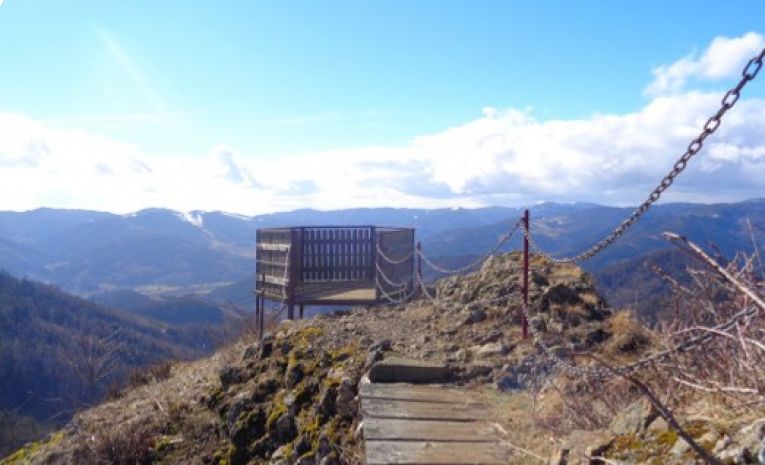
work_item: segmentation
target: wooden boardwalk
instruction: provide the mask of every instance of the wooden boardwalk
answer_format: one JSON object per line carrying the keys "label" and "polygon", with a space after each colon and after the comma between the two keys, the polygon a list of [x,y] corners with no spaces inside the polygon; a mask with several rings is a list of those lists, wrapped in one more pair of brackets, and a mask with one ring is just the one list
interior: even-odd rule
{"label": "wooden boardwalk", "polygon": [[508,448],[502,444],[503,436],[500,428],[486,419],[491,417],[487,408],[470,393],[459,389],[435,385],[383,384],[363,383],[360,388],[360,395],[363,417],[366,465],[492,465],[509,463]]}

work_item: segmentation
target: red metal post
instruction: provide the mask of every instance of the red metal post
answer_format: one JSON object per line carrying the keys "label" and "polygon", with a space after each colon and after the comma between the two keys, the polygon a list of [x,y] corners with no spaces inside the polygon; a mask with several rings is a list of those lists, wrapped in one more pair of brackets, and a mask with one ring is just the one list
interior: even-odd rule
{"label": "red metal post", "polygon": [[529,242],[528,238],[529,224],[529,211],[527,208],[524,213],[523,220],[525,231],[528,233],[524,234],[523,273],[523,304],[525,310],[521,316],[522,335],[523,339],[528,339],[528,322],[526,316],[528,309],[529,281]]}

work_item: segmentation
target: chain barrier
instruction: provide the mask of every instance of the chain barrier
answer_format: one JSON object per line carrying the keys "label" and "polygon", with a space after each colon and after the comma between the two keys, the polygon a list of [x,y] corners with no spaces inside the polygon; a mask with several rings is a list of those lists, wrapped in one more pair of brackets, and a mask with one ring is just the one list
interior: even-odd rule
{"label": "chain barrier", "polygon": [[411,286],[409,293],[398,298],[392,296],[391,294],[398,295],[404,294],[409,286],[408,282],[404,286],[400,286],[399,289],[391,293],[386,292],[377,278],[375,280],[376,288],[380,293],[382,297],[390,303],[398,305],[403,305],[409,301],[416,294],[417,290],[416,286]]}
{"label": "chain barrier", "polygon": [[[533,247],[550,260],[556,263],[578,263],[591,258],[612,244],[640,219],[673,183],[677,177],[683,172],[689,162],[701,149],[707,137],[711,135],[720,127],[723,117],[739,100],[741,92],[748,82],[752,81],[761,70],[765,56],[765,47],[759,54],[750,59],[743,69],[738,83],[724,94],[717,112],[709,118],[703,126],[701,132],[690,142],[685,151],[675,163],[670,171],[659,183],[649,195],[646,200],[609,234],[600,241],[585,251],[572,257],[562,258],[555,258],[542,251],[537,245]],[[524,228],[526,236],[532,242],[531,236],[528,230]]]}
{"label": "chain barrier", "polygon": [[382,278],[385,283],[392,287],[396,288],[400,288],[404,286],[408,285],[408,281],[406,282],[395,282],[386,275],[384,271],[380,267],[378,263],[376,266],[377,275]]}
{"label": "chain barrier", "polygon": [[454,269],[445,268],[435,263],[426,256],[421,250],[417,250],[416,254],[421,257],[424,263],[437,272],[445,274],[459,274],[467,271],[483,263],[491,257],[495,255],[498,250],[510,240],[517,230],[520,228],[522,221],[518,220],[513,227],[513,229],[503,234],[498,241],[496,245],[481,258],[462,267]]}
{"label": "chain barrier", "polygon": [[445,311],[451,311],[457,309],[471,309],[475,307],[484,307],[504,301],[509,301],[510,298],[514,297],[518,298],[518,293],[513,291],[490,298],[479,300],[474,300],[469,303],[465,303],[442,301],[433,296],[430,292],[419,273],[414,273],[419,287],[422,293],[435,307]]}
{"label": "chain barrier", "polygon": [[404,263],[410,260],[414,256],[414,251],[410,251],[406,256],[398,260],[390,258],[389,256],[385,254],[378,243],[376,247],[378,255],[379,256],[384,259],[383,260],[392,265],[399,265]]}

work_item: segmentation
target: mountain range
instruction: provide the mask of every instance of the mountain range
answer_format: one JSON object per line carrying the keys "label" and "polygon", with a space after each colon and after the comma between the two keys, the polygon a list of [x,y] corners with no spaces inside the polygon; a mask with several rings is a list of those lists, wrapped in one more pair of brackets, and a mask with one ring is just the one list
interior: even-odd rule
{"label": "mountain range", "polygon": [[[306,210],[251,216],[214,212],[179,212],[161,209],[151,209],[125,215],[79,210],[40,209],[26,212],[0,212],[0,267],[15,275],[55,284],[64,290],[98,300],[100,295],[112,296],[103,303],[119,307],[137,296],[121,292],[127,290],[153,297],[196,295],[218,302],[251,304],[250,285],[254,271],[255,230],[261,227],[308,225],[373,224],[416,228],[425,253],[435,261],[450,267],[457,267],[476,259],[493,247],[499,237],[513,226],[522,213],[523,208],[490,207],[474,209],[405,209],[377,208],[328,211]],[[752,240],[747,221],[752,224],[757,235],[765,224],[765,199],[729,204],[705,204],[673,203],[656,205],[631,229],[611,247],[582,266],[603,282],[616,282],[604,278],[612,267],[622,267],[657,251],[672,248],[660,235],[667,230],[683,234],[705,246],[714,245],[722,255],[731,255],[740,250],[752,250]],[[554,255],[570,255],[579,253],[603,237],[631,213],[632,209],[584,203],[559,204],[543,203],[531,207],[531,229],[537,244]],[[519,231],[502,251],[520,247],[521,235]],[[614,294],[606,284],[604,292],[610,299]],[[427,276],[431,278],[439,275],[431,270]]]}

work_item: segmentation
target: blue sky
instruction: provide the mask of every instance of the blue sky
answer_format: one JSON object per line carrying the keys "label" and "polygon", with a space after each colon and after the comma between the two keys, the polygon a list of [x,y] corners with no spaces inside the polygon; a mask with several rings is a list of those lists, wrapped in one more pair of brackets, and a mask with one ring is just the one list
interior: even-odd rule
{"label": "blue sky", "polygon": [[[294,156],[323,153],[326,164],[354,157],[346,151],[408,148],[424,137],[463,127],[486,116],[485,108],[522,112],[538,123],[553,121],[590,121],[594,115],[624,115],[640,113],[657,97],[646,90],[654,78],[652,71],[688,56],[701,56],[716,37],[736,38],[757,30],[765,16],[765,2],[642,1],[636,2],[385,1],[269,2],[133,1],[129,2],[6,0],[0,6],[0,86],[0,111],[25,118],[50,130],[83,133],[130,147],[143,164],[183,163],[215,157],[230,180],[246,181],[248,190],[268,190],[267,180],[259,178],[263,163],[282,162]],[[35,193],[30,205],[0,205],[4,208],[24,208],[36,205],[94,207],[119,210],[153,205],[193,209],[168,195],[132,204],[125,198],[103,203],[82,201],[88,197],[61,183],[55,190]],[[422,203],[446,204],[445,197],[464,205],[577,197],[577,193],[527,189],[519,197],[480,198],[437,174]],[[321,181],[306,173],[291,181],[297,188],[271,189],[268,205],[339,207],[338,201],[322,200]],[[689,74],[681,91],[718,92],[731,82],[730,77]],[[198,208],[253,210],[221,200]],[[747,91],[747,98],[763,98],[765,86],[758,82]],[[643,199],[619,196],[605,202],[634,203]],[[416,166],[431,175],[446,168]],[[393,157],[401,171],[412,162]],[[116,168],[102,166],[99,172],[119,174]]]}

